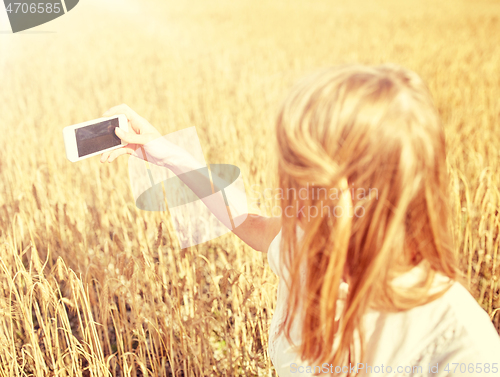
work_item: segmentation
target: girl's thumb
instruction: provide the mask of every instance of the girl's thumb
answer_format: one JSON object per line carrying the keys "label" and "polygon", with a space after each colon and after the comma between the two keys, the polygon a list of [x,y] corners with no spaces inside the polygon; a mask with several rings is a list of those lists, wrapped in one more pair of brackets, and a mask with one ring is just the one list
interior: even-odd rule
{"label": "girl's thumb", "polygon": [[132,132],[126,132],[121,129],[117,127],[115,130],[116,135],[122,140],[128,143],[138,144],[142,145],[146,143],[147,143],[147,141],[145,137],[145,135],[136,134]]}

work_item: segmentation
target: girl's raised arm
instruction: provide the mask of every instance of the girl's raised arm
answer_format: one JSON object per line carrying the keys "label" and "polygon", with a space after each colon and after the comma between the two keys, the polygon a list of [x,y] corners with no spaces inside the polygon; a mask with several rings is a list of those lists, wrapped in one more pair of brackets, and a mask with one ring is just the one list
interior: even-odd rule
{"label": "girl's raised arm", "polygon": [[103,153],[101,157],[101,163],[114,161],[118,156],[125,154],[133,154],[144,157],[142,153],[136,151],[144,145],[148,143],[147,150],[148,161],[157,165],[166,167],[176,174],[200,199],[215,216],[229,229],[252,248],[258,251],[267,252],[270,244],[281,228],[281,218],[261,216],[256,214],[248,214],[246,209],[239,205],[237,198],[227,198],[236,202],[234,206],[230,205],[231,209],[238,208],[232,214],[235,227],[228,221],[227,208],[207,199],[205,189],[213,185],[214,192],[219,191],[225,187],[216,187],[222,183],[220,178],[211,181],[209,176],[200,169],[200,163],[196,160],[184,149],[167,141],[148,121],[140,116],[127,105],[122,104],[114,107],[105,112],[102,116],[112,116],[118,114],[126,114],[131,132],[124,132],[120,129],[116,129],[117,136],[129,144],[124,147]]}

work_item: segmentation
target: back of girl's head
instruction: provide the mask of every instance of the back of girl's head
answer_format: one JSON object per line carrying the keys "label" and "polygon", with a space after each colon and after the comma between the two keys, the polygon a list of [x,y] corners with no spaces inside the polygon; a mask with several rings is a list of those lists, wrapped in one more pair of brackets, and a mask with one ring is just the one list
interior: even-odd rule
{"label": "back of girl's head", "polygon": [[[436,271],[455,279],[456,267],[449,226],[448,185],[445,157],[445,139],[438,113],[428,88],[416,73],[392,64],[373,66],[349,64],[324,70],[301,81],[292,91],[283,104],[277,120],[277,135],[279,150],[279,178],[282,191],[283,229],[283,262],[290,267],[290,305],[285,330],[287,335],[297,308],[303,305],[300,320],[304,328],[300,349],[302,357],[311,361],[329,361],[338,364],[355,357],[353,347],[356,330],[361,331],[361,316],[370,308],[390,311],[405,310],[435,299],[427,293]],[[424,270],[423,278],[410,288],[402,289],[391,284],[392,279],[419,264]],[[349,289],[340,324],[335,321],[337,292],[342,279],[348,280]],[[304,261],[307,266],[306,281],[301,285],[299,271]],[[303,238],[297,236],[298,223],[305,230]],[[303,209],[290,213],[285,208]],[[334,336],[339,348],[333,347]],[[303,216],[299,222],[297,213]]]}

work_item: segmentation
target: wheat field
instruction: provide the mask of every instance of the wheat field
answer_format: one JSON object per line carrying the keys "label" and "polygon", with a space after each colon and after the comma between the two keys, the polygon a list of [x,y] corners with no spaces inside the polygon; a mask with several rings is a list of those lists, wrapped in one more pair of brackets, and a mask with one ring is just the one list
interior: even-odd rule
{"label": "wheat field", "polygon": [[195,125],[208,163],[230,163],[240,167],[251,203],[265,215],[274,203],[262,190],[276,184],[273,167],[275,159],[274,122],[281,101],[297,79],[319,68],[347,62],[377,63],[392,62],[417,71],[430,86],[446,130],[448,161],[455,214],[453,232],[463,273],[472,293],[500,332],[500,1],[430,0],[331,1],[325,0],[225,0],[180,2],[153,0],[84,0],[65,16],[26,32],[12,34],[0,7],[0,148],[0,376],[275,376],[267,351],[268,331],[275,303],[277,278],[267,266],[267,255],[251,250],[232,234],[183,250],[176,244],[169,214],[137,210],[130,190],[126,156],[111,164],[100,164],[98,156],[74,164],[66,160],[61,128],[98,117],[108,108],[125,102],[165,134]]}

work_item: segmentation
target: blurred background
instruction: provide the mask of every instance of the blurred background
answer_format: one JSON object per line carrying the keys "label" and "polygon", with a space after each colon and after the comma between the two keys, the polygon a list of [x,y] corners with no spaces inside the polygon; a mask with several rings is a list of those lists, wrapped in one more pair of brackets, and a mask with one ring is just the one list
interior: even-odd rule
{"label": "blurred background", "polygon": [[392,62],[417,71],[429,85],[446,129],[448,161],[455,214],[453,231],[463,274],[473,294],[500,332],[500,213],[500,0],[364,0],[342,1],[314,0],[225,0],[180,2],[153,0],[82,0],[71,12],[46,24],[12,35],[5,10],[0,6],[0,318],[0,375],[137,376],[276,375],[267,353],[268,330],[275,303],[277,279],[267,265],[267,255],[253,251],[231,234],[197,246],[181,250],[175,243],[168,213],[149,213],[136,209],[130,189],[126,157],[102,166],[97,156],[74,164],[66,160],[61,128],[95,118],[111,107],[124,102],[148,120],[164,134],[195,125],[208,163],[232,163],[241,169],[249,197],[264,215],[274,203],[262,190],[276,185],[274,123],[280,103],[290,88],[300,78],[320,68],[348,62],[373,64]]}

